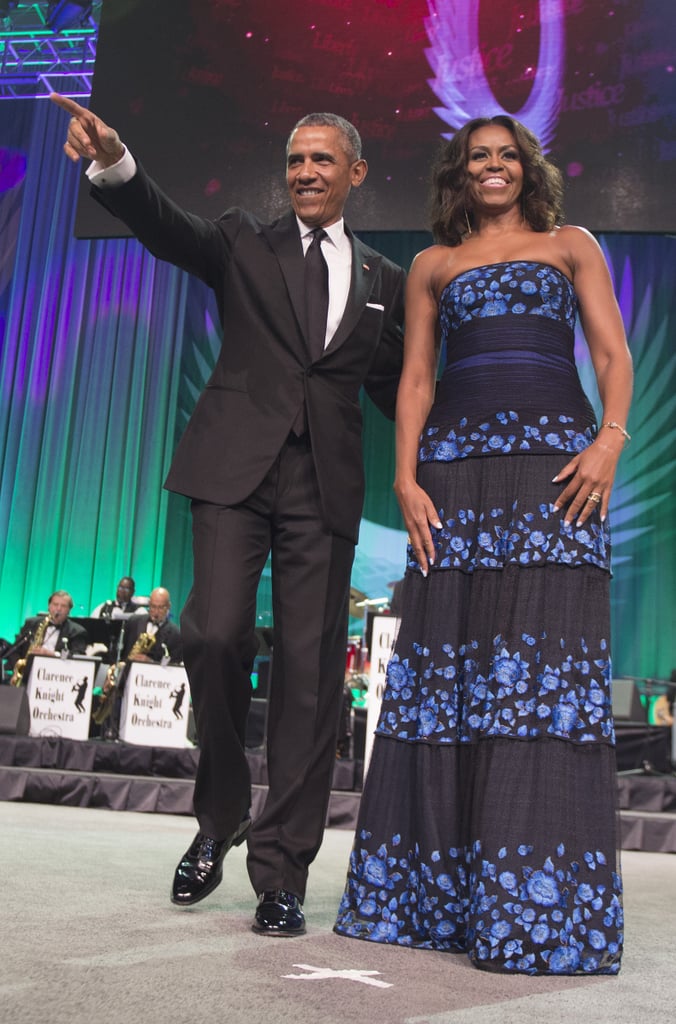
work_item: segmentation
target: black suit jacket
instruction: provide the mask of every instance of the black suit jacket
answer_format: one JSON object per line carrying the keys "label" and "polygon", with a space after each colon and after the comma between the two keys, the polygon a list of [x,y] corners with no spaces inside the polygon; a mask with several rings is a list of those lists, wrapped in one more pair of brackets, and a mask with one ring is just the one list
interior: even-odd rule
{"label": "black suit jacket", "polygon": [[205,281],[216,293],[224,334],[220,356],[176,451],[165,485],[171,490],[216,504],[231,505],[245,500],[263,479],[282,447],[304,403],[326,526],[333,532],[356,541],[364,494],[360,392],[362,386],[385,414],[393,418],[401,361],[405,272],[352,235],[352,269],[349,295],[343,319],[321,358],[313,363],[305,336],[303,249],[295,216],[291,211],[269,226],[241,208],[231,208],[216,222],[193,216],[174,204],[139,167],[136,176],[120,188],[93,189],[94,196],[124,221],[154,255],[175,264]]}
{"label": "black suit jacket", "polygon": [[[55,649],[56,653],[60,653],[66,644],[70,654],[85,654],[90,640],[85,628],[67,618],[59,628],[59,633]],[[24,658],[37,628],[40,622],[44,619],[44,614],[27,618],[15,640],[15,644],[24,641],[7,661],[13,666],[18,659]]]}
{"label": "black suit jacket", "polygon": [[[180,664],[183,660],[183,652],[182,641],[179,628],[172,621],[165,621],[155,634],[155,642],[151,649],[146,653],[150,659],[159,663],[164,655],[163,645],[167,647],[171,664]],[[146,631],[149,620],[149,615],[136,615],[126,620],[124,642],[122,652],[123,661],[127,658],[136,640]]]}

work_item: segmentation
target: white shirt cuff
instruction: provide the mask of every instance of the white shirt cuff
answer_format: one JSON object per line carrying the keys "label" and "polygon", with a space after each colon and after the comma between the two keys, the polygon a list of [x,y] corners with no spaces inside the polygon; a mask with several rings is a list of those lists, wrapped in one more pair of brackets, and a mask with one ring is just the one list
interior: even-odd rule
{"label": "white shirt cuff", "polygon": [[125,146],[125,152],[118,162],[109,167],[104,167],[97,161],[92,161],[85,173],[92,185],[103,188],[120,186],[133,178],[136,173],[137,167],[135,159]]}

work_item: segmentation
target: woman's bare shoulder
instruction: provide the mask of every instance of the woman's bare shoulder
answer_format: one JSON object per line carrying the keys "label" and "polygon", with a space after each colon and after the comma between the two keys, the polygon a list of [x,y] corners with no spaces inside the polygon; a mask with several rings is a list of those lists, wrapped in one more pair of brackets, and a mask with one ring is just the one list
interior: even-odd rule
{"label": "woman's bare shoulder", "polygon": [[600,246],[592,233],[583,226],[566,224],[559,227],[552,232],[552,236],[556,242],[573,252],[583,252],[593,250],[599,250]]}
{"label": "woman's bare shoulder", "polygon": [[432,291],[438,291],[439,284],[446,281],[453,276],[453,268],[457,261],[459,247],[455,248],[439,244],[435,244],[421,251],[415,256],[411,266],[411,275],[420,280],[424,280]]}

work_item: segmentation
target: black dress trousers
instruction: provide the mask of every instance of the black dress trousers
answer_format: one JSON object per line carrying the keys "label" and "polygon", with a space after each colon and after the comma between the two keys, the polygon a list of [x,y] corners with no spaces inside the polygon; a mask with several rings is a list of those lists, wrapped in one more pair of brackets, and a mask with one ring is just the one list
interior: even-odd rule
{"label": "black dress trousers", "polygon": [[256,590],[268,556],[271,551],[274,638],[267,735],[268,795],[263,809],[249,833],[248,869],[255,892],[282,887],[304,898],[308,868],[321,844],[333,772],[345,669],[349,585],[354,553],[354,542],[330,533],[323,524],[313,460],[307,435],[298,439],[292,433],[263,482],[244,503],[231,507],[193,502],[194,584],[181,619],[185,661],[190,681],[200,752],[194,802],[200,830],[220,840],[234,831],[250,806],[250,778],[245,749],[246,718],[251,698],[250,674],[257,647],[255,632]]}

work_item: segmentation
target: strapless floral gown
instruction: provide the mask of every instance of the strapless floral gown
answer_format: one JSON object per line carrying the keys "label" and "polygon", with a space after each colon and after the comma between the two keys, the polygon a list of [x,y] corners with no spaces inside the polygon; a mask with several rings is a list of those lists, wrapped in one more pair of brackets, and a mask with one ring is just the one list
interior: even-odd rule
{"label": "strapless floral gown", "polygon": [[400,631],[391,660],[344,893],[335,927],[339,934],[384,943],[466,953],[477,967],[496,971],[555,974],[617,973],[622,951],[622,891],[617,855],[616,765],[610,694],[609,611],[609,531],[596,510],[582,527],[567,526],[552,506],[563,485],[551,481],[573,455],[589,445],[597,432],[593,411],[581,388],[573,357],[576,298],[570,281],[556,268],[527,261],[480,266],[449,282],[439,301],[447,364],[421,438],[418,477],[439,511],[443,528],[433,531],[437,558],[426,580],[409,548]]}

